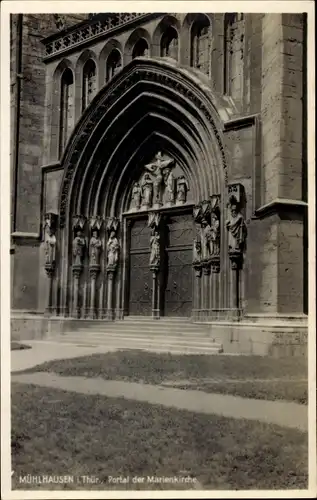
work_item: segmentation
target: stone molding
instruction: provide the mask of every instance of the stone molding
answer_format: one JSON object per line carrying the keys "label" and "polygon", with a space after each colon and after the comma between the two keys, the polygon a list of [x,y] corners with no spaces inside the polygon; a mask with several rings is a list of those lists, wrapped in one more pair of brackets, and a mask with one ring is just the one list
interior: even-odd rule
{"label": "stone molding", "polygon": [[289,199],[277,198],[262,206],[255,211],[254,219],[261,219],[275,214],[279,215],[283,213],[295,212],[300,215],[304,215],[307,214],[308,208],[308,203],[303,201]]}
{"label": "stone molding", "polygon": [[110,35],[115,36],[120,29],[129,29],[136,24],[140,24],[153,18],[163,16],[165,13],[113,13],[102,16],[91,19],[86,20],[67,29],[57,32],[41,41],[45,47],[45,52],[44,61],[50,60],[61,55],[84,46],[94,43]]}
{"label": "stone molding", "polygon": [[65,172],[62,184],[60,203],[60,227],[65,227],[66,221],[66,213],[68,201],[68,194],[72,182],[75,169],[80,161],[88,139],[89,139],[98,123],[105,117],[107,111],[124,93],[129,88],[141,81],[156,82],[170,88],[174,88],[177,92],[190,101],[203,113],[204,117],[208,122],[216,139],[222,159],[222,167],[224,171],[225,185],[228,181],[228,172],[224,141],[207,105],[204,102],[207,97],[199,88],[195,89],[192,83],[187,81],[182,74],[178,76],[177,72],[172,75],[158,62],[151,61],[151,63],[138,61],[138,65],[135,69],[135,60],[126,67],[124,72],[114,77],[111,85],[105,89],[102,95],[98,94],[93,102],[94,106],[89,106],[90,113],[87,112],[75,128],[72,137],[71,146],[64,156],[63,163],[65,166]]}

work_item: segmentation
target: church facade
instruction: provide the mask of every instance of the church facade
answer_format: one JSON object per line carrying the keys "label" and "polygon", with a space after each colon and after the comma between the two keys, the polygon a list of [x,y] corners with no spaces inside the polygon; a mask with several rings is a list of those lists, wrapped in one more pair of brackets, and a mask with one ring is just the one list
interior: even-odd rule
{"label": "church facade", "polygon": [[72,320],[123,321],[127,316],[181,318],[209,324],[225,347],[233,343],[237,352],[268,353],[272,345],[280,344],[294,354],[305,352],[307,339],[307,210],[306,101],[306,20],[304,14],[121,13],[78,15],[15,15],[11,17],[12,203],[11,265],[12,284],[12,335],[28,338],[62,330],[64,324]]}

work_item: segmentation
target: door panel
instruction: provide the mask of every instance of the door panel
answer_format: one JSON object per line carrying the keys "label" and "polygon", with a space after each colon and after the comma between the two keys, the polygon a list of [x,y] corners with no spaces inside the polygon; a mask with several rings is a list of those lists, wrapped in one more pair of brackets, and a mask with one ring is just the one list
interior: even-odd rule
{"label": "door panel", "polygon": [[149,268],[150,250],[150,229],[147,224],[147,219],[143,218],[133,222],[130,234],[130,262],[129,285],[129,315],[150,315],[152,310],[152,275]]}
{"label": "door panel", "polygon": [[191,316],[192,304],[192,254],[190,249],[174,250],[170,249],[167,253],[167,264],[168,271],[167,282],[165,292],[165,316]]}
{"label": "door panel", "polygon": [[130,291],[129,310],[129,314],[134,315],[150,315],[152,308],[151,304],[152,296],[152,274],[149,268],[149,260],[150,254],[148,252],[141,254],[131,254],[130,259]]}
{"label": "door panel", "polygon": [[165,250],[164,255],[162,283],[163,289],[161,293],[163,309],[165,316],[191,316],[192,304],[192,252],[193,230],[193,221],[192,214],[186,214],[184,215],[175,215],[169,216],[166,220],[165,235]]}

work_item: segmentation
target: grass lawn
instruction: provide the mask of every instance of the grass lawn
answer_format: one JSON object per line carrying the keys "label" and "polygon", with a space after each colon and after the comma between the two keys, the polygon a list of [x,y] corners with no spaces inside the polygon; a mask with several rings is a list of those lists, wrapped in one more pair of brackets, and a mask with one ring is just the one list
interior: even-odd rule
{"label": "grass lawn", "polygon": [[276,400],[289,400],[307,405],[308,390],[307,375],[307,361],[304,357],[296,358],[276,358],[256,356],[187,355],[160,354],[136,350],[130,350],[98,354],[70,359],[50,361],[26,371],[49,371],[68,376],[100,377],[109,380],[121,380],[155,384],[166,384],[183,388],[199,389],[208,392],[215,392],[259,399]]}
{"label": "grass lawn", "polygon": [[[213,415],[205,415],[165,408],[160,406],[92,395],[84,395],[36,386],[13,383],[12,388],[12,449],[13,489],[165,489],[191,489],[192,485],[154,484],[146,481],[138,485],[132,484],[132,476],[182,477],[189,476],[197,479],[196,489],[288,489],[307,488],[307,433],[253,421],[232,419]],[[35,475],[75,475],[75,484],[54,485],[19,484],[19,476]],[[108,476],[130,476],[130,482],[126,484],[109,485]],[[91,475],[98,478],[98,483],[88,486],[76,481],[82,475]]]}

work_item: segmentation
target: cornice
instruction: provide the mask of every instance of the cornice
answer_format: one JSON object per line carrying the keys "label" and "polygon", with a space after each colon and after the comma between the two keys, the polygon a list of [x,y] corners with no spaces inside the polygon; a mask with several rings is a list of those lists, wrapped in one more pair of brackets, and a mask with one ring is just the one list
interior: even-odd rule
{"label": "cornice", "polygon": [[120,30],[130,29],[134,26],[157,17],[161,17],[165,13],[115,13],[106,15],[101,18],[98,16],[95,18],[86,20],[62,31],[60,31],[43,39],[42,42],[45,47],[45,54],[43,60],[46,62],[77,49],[82,48],[110,36],[115,36]]}
{"label": "cornice", "polygon": [[264,218],[268,216],[277,214],[279,215],[287,213],[296,213],[300,215],[304,215],[307,211],[309,205],[305,202],[300,200],[296,200],[280,198],[277,198],[255,210],[255,218]]}

